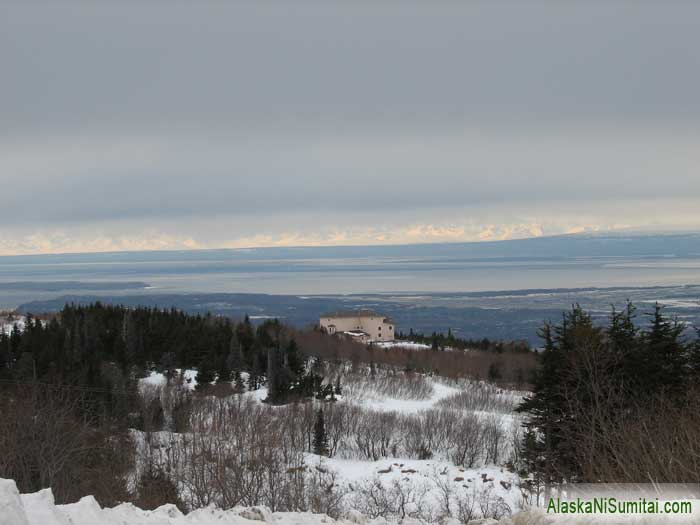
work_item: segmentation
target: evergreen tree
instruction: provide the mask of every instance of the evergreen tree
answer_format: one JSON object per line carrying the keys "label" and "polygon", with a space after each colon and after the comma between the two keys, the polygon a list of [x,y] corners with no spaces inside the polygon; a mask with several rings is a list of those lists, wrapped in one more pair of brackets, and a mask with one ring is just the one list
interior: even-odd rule
{"label": "evergreen tree", "polygon": [[525,424],[527,439],[524,444],[523,454],[525,461],[534,464],[542,464],[543,472],[537,472],[545,486],[546,497],[548,496],[551,485],[563,481],[563,473],[559,467],[561,455],[560,450],[563,434],[561,426],[566,402],[559,384],[561,372],[565,364],[564,354],[561,348],[555,341],[555,330],[560,331],[568,324],[565,316],[561,326],[556,329],[549,323],[545,323],[539,333],[544,342],[544,349],[540,355],[540,367],[535,374],[532,392],[518,407],[516,411],[528,413],[528,418]]}
{"label": "evergreen tree", "polygon": [[301,377],[304,373],[304,361],[299,351],[296,341],[292,338],[288,344],[286,353],[287,357],[287,365],[292,375],[295,379]]}
{"label": "evergreen tree", "polygon": [[224,354],[218,359],[217,376],[217,384],[221,384],[228,383],[232,380],[233,376],[233,372],[229,366],[228,355]]}
{"label": "evergreen tree", "polygon": [[255,348],[255,334],[248,315],[246,315],[243,322],[238,325],[235,332],[246,365],[250,368],[254,368],[255,366],[256,353]]}
{"label": "evergreen tree", "polygon": [[216,378],[216,373],[212,366],[212,360],[209,358],[204,358],[202,362],[200,362],[197,373],[196,378],[195,377],[197,384],[195,389],[200,390],[207,388]]}
{"label": "evergreen tree", "polygon": [[276,404],[285,403],[289,395],[289,391],[291,382],[291,374],[288,368],[285,364],[282,349],[276,344],[268,349],[268,372],[267,376],[268,394],[267,401]]}
{"label": "evergreen tree", "polygon": [[328,456],[328,440],[325,428],[325,423],[323,409],[319,408],[316,415],[316,419],[314,427],[313,442],[313,453],[322,456]]}
{"label": "evergreen tree", "polygon": [[618,365],[615,369],[610,369],[609,373],[616,375],[616,379],[625,388],[637,390],[640,386],[638,379],[638,369],[641,358],[639,340],[639,332],[634,322],[635,314],[635,308],[629,301],[624,310],[618,313],[613,306],[609,325],[606,331],[610,352]]}
{"label": "evergreen tree", "polygon": [[235,331],[234,331],[230,339],[229,344],[228,363],[228,368],[234,372],[243,370],[243,359],[242,346],[239,341]]}
{"label": "evergreen tree", "polygon": [[697,333],[695,343],[688,345],[686,361],[688,365],[689,375],[691,380],[694,385],[700,385],[700,329],[696,329]]}
{"label": "evergreen tree", "polygon": [[656,302],[654,311],[651,315],[652,320],[650,328],[643,333],[644,344],[642,346],[641,358],[638,364],[642,375],[641,380],[647,392],[651,394],[661,391],[670,391],[681,392],[684,388],[684,373],[686,353],[686,348],[681,339],[685,326],[677,321],[671,321],[663,315],[663,307]]}
{"label": "evergreen tree", "polygon": [[564,315],[559,325],[545,324],[541,332],[545,345],[539,356],[541,365],[533,378],[533,393],[521,403],[517,410],[527,413],[526,438],[523,443],[523,456],[545,486],[545,498],[551,485],[555,483],[599,480],[582,480],[583,470],[577,459],[579,438],[588,443],[587,455],[604,462],[605,455],[611,453],[606,443],[591,440],[590,436],[605,435],[614,423],[628,416],[630,404],[663,393],[666,399],[681,402],[686,399],[685,387],[688,383],[688,371],[694,354],[682,340],[683,325],[665,318],[659,305],[653,309],[651,327],[640,333],[634,323],[634,307],[629,303],[621,313],[613,309],[608,326],[604,329],[594,326],[590,316],[577,306]]}

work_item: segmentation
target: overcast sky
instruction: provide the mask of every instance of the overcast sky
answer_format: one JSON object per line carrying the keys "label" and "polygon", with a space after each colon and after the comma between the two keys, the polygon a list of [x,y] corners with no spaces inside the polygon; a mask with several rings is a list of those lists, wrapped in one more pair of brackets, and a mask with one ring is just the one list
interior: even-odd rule
{"label": "overcast sky", "polygon": [[107,250],[456,241],[509,238],[617,228],[700,229],[700,5],[696,2],[463,2],[351,2],[287,3],[93,2],[81,4],[4,1],[0,9],[0,254]]}

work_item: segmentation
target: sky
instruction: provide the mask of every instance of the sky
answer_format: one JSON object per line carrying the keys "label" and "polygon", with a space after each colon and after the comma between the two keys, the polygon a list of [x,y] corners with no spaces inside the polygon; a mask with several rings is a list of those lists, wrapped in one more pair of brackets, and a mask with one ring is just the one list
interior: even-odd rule
{"label": "sky", "polygon": [[24,2],[0,1],[0,255],[124,250],[477,241],[608,230],[700,230],[700,5],[696,2],[313,2]]}

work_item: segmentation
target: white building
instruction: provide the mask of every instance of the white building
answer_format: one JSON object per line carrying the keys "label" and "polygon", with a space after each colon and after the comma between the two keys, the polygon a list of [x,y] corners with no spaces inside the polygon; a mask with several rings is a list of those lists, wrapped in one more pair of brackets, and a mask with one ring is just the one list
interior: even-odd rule
{"label": "white building", "polygon": [[325,314],[320,317],[320,327],[330,334],[343,334],[351,338],[362,342],[385,341],[390,341],[394,340],[394,323],[392,319],[371,310],[361,309],[363,310],[341,311]]}

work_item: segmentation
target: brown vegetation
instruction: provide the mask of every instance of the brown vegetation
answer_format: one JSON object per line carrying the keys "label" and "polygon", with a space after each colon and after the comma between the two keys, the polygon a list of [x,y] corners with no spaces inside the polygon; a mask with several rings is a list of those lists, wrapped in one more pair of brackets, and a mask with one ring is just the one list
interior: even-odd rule
{"label": "brown vegetation", "polygon": [[[422,350],[399,348],[381,348],[327,335],[317,330],[308,329],[294,332],[294,336],[304,353],[328,360],[346,360],[350,362],[382,365],[402,369],[434,374],[449,378],[491,379],[500,384],[523,388],[527,383],[532,372],[537,366],[536,354],[532,352],[499,353],[473,350],[467,351],[456,350],[448,351],[426,349]],[[493,378],[495,369],[497,376]]]}
{"label": "brown vegetation", "polygon": [[133,464],[133,450],[128,435],[116,435],[109,426],[91,425],[82,416],[81,404],[91,402],[83,393],[76,393],[70,390],[42,385],[3,385],[0,399],[0,477],[14,479],[22,492],[32,492],[51,487],[58,503],[72,502],[87,494],[93,494],[101,504],[110,505],[127,499],[127,476]]}

